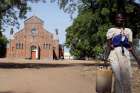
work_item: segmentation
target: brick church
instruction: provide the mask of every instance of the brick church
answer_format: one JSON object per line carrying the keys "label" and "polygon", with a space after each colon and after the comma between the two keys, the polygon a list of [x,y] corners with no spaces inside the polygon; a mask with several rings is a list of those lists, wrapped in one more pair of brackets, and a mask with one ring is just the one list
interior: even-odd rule
{"label": "brick church", "polygon": [[17,56],[17,58],[34,59],[42,59],[46,58],[53,59],[58,59],[63,56],[63,47],[59,44],[59,40],[58,39],[57,34],[53,34],[44,29],[43,24],[44,22],[39,18],[35,16],[33,16],[28,19],[24,21],[24,28],[17,32],[18,33],[13,34],[13,38],[10,39],[7,49],[7,57],[16,58]]}

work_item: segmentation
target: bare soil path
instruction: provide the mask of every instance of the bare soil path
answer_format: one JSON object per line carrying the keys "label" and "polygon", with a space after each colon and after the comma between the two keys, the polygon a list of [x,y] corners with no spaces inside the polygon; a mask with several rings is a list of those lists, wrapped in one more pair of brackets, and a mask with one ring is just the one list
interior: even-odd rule
{"label": "bare soil path", "polygon": [[[33,68],[15,69],[0,69],[0,93],[96,93],[95,90],[95,76],[92,77],[92,72],[88,73],[85,72],[89,69],[79,66],[75,66],[73,67],[62,67],[56,68],[58,67],[50,68],[43,68],[37,69]],[[93,73],[95,74],[94,71]]]}

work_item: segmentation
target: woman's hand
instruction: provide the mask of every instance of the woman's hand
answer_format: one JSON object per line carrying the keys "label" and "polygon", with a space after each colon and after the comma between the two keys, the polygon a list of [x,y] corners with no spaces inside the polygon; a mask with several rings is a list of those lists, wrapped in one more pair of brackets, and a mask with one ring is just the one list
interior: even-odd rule
{"label": "woman's hand", "polygon": [[114,48],[114,45],[112,43],[110,46],[111,50],[115,49]]}
{"label": "woman's hand", "polygon": [[114,48],[114,44],[113,46],[112,41],[113,40],[109,39],[107,41],[108,46],[110,49],[111,50],[115,49]]}
{"label": "woman's hand", "polygon": [[138,56],[133,48],[129,48],[129,50],[135,59],[138,64],[139,68],[140,66],[140,60],[139,56]]}
{"label": "woman's hand", "polygon": [[131,47],[127,49],[131,52],[132,50],[133,52],[133,48]]}

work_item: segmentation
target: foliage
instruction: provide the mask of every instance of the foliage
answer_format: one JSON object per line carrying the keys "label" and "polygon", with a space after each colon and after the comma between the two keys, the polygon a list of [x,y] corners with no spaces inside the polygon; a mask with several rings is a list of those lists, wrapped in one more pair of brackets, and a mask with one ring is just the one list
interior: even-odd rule
{"label": "foliage", "polygon": [[[102,54],[104,50],[103,47],[105,46],[106,38],[106,33],[108,29],[109,28],[113,26],[113,15],[117,12],[121,10],[126,10],[126,12],[128,15],[128,17],[127,26],[131,27],[134,32],[134,36],[138,35],[139,32],[138,32],[140,24],[139,20],[136,20],[140,18],[139,15],[140,11],[137,6],[134,5],[129,2],[126,2],[125,0],[124,5],[126,6],[119,6],[120,8],[118,9],[119,2],[116,1],[118,0],[92,0],[94,2],[91,2],[91,0],[80,0],[78,1],[81,2],[77,7],[79,11],[77,12],[79,13],[76,19],[74,19],[74,21],[72,25],[66,29],[67,34],[66,35],[66,46],[70,48],[70,51],[72,55],[79,57],[92,57],[96,58]],[[135,23],[136,22],[138,23]]]}
{"label": "foliage", "polygon": [[1,36],[0,39],[0,58],[3,57],[7,56],[6,55],[6,46],[8,42],[7,38],[5,36]]}
{"label": "foliage", "polygon": [[102,46],[104,45],[106,33],[106,29],[111,25],[109,22],[107,24],[101,25],[101,20],[102,19],[98,18],[98,13],[95,13],[93,14],[92,10],[88,10],[88,11],[83,12],[74,20],[73,25],[69,27],[66,31],[67,32],[66,39],[66,46],[71,48],[70,52],[71,52],[72,55],[83,57],[87,56],[88,57],[97,57],[102,51],[103,53],[103,49]]}
{"label": "foliage", "polygon": [[140,38],[140,31],[139,33],[140,29],[140,20],[139,22],[140,18],[140,7],[135,7],[133,12],[129,13],[128,21],[127,22],[127,26],[131,28],[133,32],[134,35],[132,35],[136,38]]}
{"label": "foliage", "polygon": [[0,45],[6,45],[8,42],[7,38],[5,36],[1,36],[3,37],[0,37]]}
{"label": "foliage", "polygon": [[18,27],[19,25],[18,20],[17,22],[18,18],[25,18],[25,15],[30,8],[27,6],[27,2],[26,2],[23,0],[0,0],[0,31],[4,31],[6,27],[7,28],[9,26],[16,26]]}

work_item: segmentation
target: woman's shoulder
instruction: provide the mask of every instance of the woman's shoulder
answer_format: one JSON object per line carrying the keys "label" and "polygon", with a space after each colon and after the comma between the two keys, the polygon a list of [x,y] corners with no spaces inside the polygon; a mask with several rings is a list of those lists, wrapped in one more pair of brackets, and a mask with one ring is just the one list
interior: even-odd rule
{"label": "woman's shoulder", "polygon": [[133,31],[129,28],[125,28],[125,31],[130,32],[131,32]]}
{"label": "woman's shoulder", "polygon": [[113,27],[111,28],[109,28],[108,30],[109,32],[112,31],[110,32],[117,30],[117,28]]}

